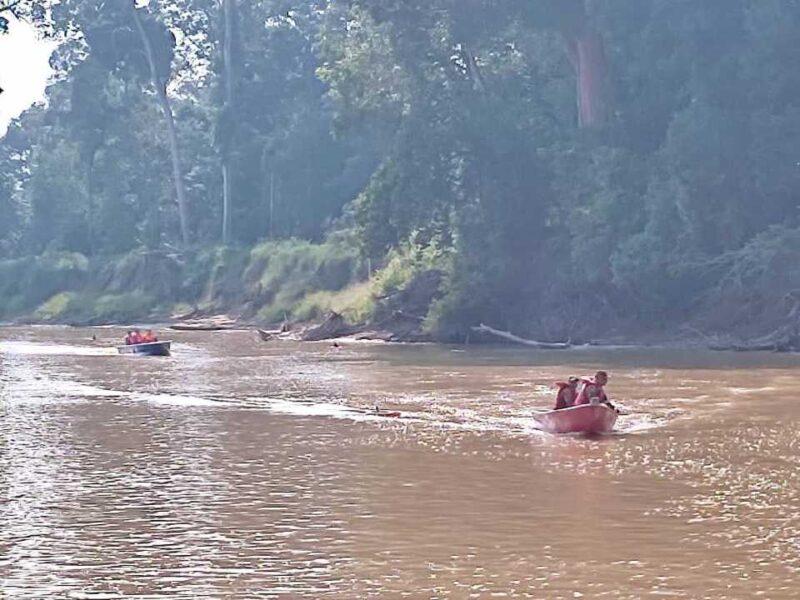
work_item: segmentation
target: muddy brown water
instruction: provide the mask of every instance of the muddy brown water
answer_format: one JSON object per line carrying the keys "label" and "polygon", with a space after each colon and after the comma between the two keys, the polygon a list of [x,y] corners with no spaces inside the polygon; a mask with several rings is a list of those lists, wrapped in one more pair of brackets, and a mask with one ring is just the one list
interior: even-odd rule
{"label": "muddy brown water", "polygon": [[[0,596],[11,598],[617,598],[797,598],[800,593],[800,357],[613,348],[544,353],[508,348],[461,348],[350,343],[338,350],[327,344],[262,343],[250,332],[175,333],[172,358],[120,357],[112,348],[120,329],[0,328]],[[601,366],[611,371],[610,393],[632,413],[620,418],[616,434],[596,439],[542,434],[532,426],[531,413],[551,403],[553,379],[589,372]],[[381,419],[349,410],[375,405],[403,410],[403,419]]]}

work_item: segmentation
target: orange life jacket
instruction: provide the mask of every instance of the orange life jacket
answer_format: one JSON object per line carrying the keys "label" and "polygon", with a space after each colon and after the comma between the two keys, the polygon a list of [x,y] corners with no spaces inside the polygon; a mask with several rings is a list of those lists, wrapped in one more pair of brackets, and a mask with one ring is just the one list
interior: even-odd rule
{"label": "orange life jacket", "polygon": [[[602,385],[597,383],[594,377],[585,377],[580,380],[582,384],[574,405],[589,404],[592,397],[599,397],[601,403],[609,401]],[[594,394],[590,394],[590,391],[594,391]]]}
{"label": "orange life jacket", "polygon": [[555,384],[559,389],[556,400],[555,410],[567,408],[574,405],[576,399],[572,392],[572,390],[569,383],[565,382],[556,382]]}

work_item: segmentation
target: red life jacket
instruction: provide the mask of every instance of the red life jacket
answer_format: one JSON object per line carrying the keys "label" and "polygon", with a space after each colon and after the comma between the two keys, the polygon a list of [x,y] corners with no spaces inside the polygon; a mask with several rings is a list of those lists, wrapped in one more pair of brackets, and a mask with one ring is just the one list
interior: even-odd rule
{"label": "red life jacket", "polygon": [[576,398],[572,396],[569,383],[565,382],[556,382],[555,384],[559,389],[556,400],[555,410],[567,408],[574,405]]}
{"label": "red life jacket", "polygon": [[589,393],[589,388],[593,387],[597,393],[593,395],[599,397],[601,403],[608,401],[607,396],[602,386],[597,383],[594,377],[585,377],[581,379],[581,387],[575,402],[575,405],[589,404],[592,396]]}

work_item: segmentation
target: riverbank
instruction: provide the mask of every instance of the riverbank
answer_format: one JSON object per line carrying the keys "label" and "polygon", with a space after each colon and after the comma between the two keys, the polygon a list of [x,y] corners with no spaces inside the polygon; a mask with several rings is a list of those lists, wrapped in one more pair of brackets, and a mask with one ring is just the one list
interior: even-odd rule
{"label": "riverbank", "polygon": [[[267,242],[251,248],[208,248],[190,252],[141,250],[118,256],[87,257],[76,253],[56,253],[0,261],[0,319],[12,322],[87,325],[174,321],[186,316],[202,317],[229,313],[236,321],[263,324],[314,319],[328,311],[339,293],[359,283],[360,278],[366,278],[357,255],[340,239],[321,244],[290,240],[278,242]],[[367,299],[367,294],[354,295],[353,302]]]}
{"label": "riverbank", "polygon": [[642,315],[626,308],[625,298],[601,302],[593,313],[571,314],[566,304],[532,305],[523,319],[501,306],[492,310],[477,311],[456,294],[448,256],[412,244],[389,253],[385,261],[374,267],[361,259],[355,242],[342,232],[321,243],[291,240],[262,243],[252,248],[208,248],[190,252],[142,250],[119,256],[88,257],[74,253],[56,253],[0,261],[0,321],[25,324],[124,325],[135,323],[163,323],[200,329],[258,328],[276,335],[290,330],[294,339],[318,340],[349,336],[388,341],[472,343],[499,342],[505,338],[547,345],[655,345],[728,350],[800,351],[798,297],[768,287],[739,300],[733,293],[724,293],[723,301],[700,304],[691,312]]}
{"label": "riverbank", "polygon": [[[322,338],[359,333],[390,341],[431,341],[458,337],[455,332],[445,330],[430,316],[431,308],[442,295],[445,268],[436,255],[414,246],[391,252],[376,268],[361,259],[355,242],[345,233],[330,235],[322,244],[296,240],[265,242],[252,248],[205,248],[193,253],[139,250],[122,256],[87,257],[74,253],[57,253],[0,261],[0,320],[26,324],[63,324],[79,326],[142,323],[183,323],[201,329],[240,327],[314,329],[308,336]],[[225,314],[223,327],[213,320]]]}

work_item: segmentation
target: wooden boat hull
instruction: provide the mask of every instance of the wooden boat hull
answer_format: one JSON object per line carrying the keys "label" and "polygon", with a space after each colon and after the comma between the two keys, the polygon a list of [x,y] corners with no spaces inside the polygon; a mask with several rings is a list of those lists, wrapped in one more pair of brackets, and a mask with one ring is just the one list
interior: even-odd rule
{"label": "wooden boat hull", "polygon": [[158,342],[138,344],[119,346],[117,347],[119,354],[132,354],[150,356],[170,356],[171,341],[164,341],[162,342]]}
{"label": "wooden boat hull", "polygon": [[618,416],[617,412],[605,405],[582,405],[564,409],[551,411],[535,417],[542,430],[555,434],[566,433],[607,433],[612,431]]}

